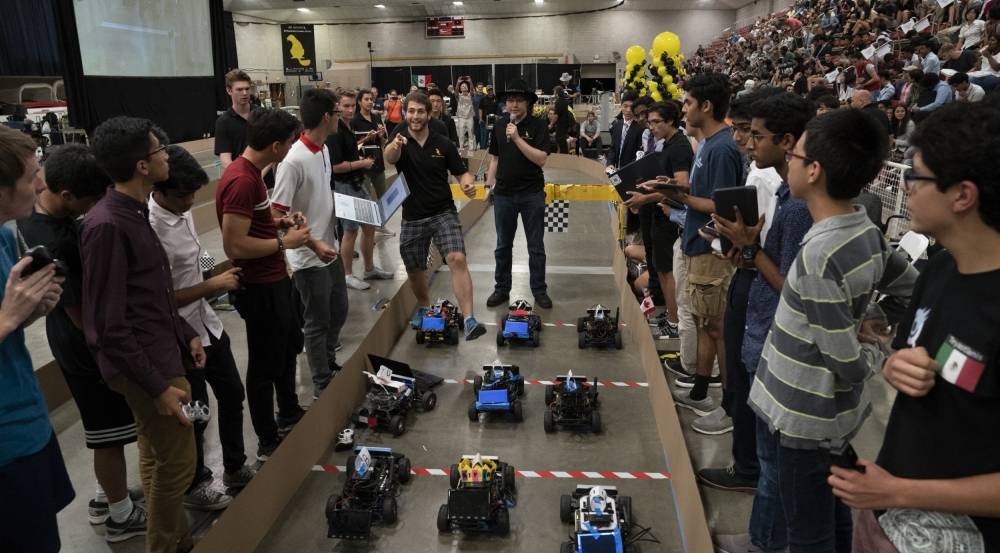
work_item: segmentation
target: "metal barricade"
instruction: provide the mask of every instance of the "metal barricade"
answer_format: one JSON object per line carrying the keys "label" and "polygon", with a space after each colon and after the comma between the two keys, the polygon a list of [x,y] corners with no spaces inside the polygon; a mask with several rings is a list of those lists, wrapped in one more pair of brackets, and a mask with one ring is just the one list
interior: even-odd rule
{"label": "metal barricade", "polygon": [[889,223],[886,234],[890,240],[897,240],[909,230],[909,215],[906,205],[906,196],[902,191],[900,187],[902,172],[909,168],[904,165],[892,162],[885,162],[885,165],[878,175],[870,184],[865,187],[864,191],[878,196],[882,202],[882,222],[886,222],[890,216],[899,215],[903,218],[893,218]]}

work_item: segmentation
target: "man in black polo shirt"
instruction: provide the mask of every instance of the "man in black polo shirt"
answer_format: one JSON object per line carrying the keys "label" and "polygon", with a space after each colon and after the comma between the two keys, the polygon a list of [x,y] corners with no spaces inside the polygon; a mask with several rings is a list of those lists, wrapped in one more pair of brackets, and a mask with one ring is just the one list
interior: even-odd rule
{"label": "man in black polo shirt", "polygon": [[553,90],[553,94],[556,99],[554,106],[555,113],[558,118],[556,122],[556,133],[555,137],[558,150],[558,153],[568,154],[569,152],[567,141],[571,115],[568,107],[570,102],[565,95],[564,90],[562,86],[556,86]]}
{"label": "man in black polo shirt", "polygon": [[[338,108],[340,112],[339,131],[328,136],[326,141],[334,175],[334,189],[337,194],[343,194],[364,199],[370,199],[365,183],[363,171],[372,169],[376,161],[372,158],[361,159],[358,152],[358,144],[350,125],[355,113],[357,105],[356,101],[357,93],[352,90],[338,90]],[[371,287],[365,280],[374,279],[393,279],[393,274],[375,266],[373,258],[375,227],[346,219],[340,219],[344,231],[341,243],[341,258],[344,264],[347,286],[356,290],[365,290]],[[364,262],[363,280],[353,274],[353,258],[359,227],[361,232],[361,256]]]}
{"label": "man in black polo shirt", "polygon": [[407,128],[396,135],[385,151],[385,157],[406,179],[411,194],[403,204],[400,243],[400,252],[419,307],[411,325],[417,328],[430,307],[429,285],[426,273],[429,248],[432,238],[448,265],[452,276],[453,288],[462,313],[468,314],[465,323],[466,339],[470,341],[486,333],[485,326],[476,321],[473,311],[473,292],[472,281],[467,266],[462,230],[448,180],[448,172],[457,177],[464,192],[471,199],[476,195],[473,176],[468,172],[454,143],[428,126],[432,105],[427,95],[417,92],[406,96],[403,106]]}
{"label": "man in black polo shirt", "polygon": [[480,147],[484,149],[488,147],[487,143],[488,134],[487,129],[489,125],[489,115],[497,116],[498,102],[497,98],[494,94],[494,90],[492,85],[487,85],[485,89],[487,94],[480,101],[478,112],[478,118],[481,130],[480,135]]}
{"label": "man in black polo shirt", "polygon": [[531,106],[538,98],[522,81],[511,81],[501,97],[510,116],[496,123],[489,150],[492,157],[487,178],[492,193],[497,234],[495,281],[495,290],[487,301],[487,306],[494,307],[508,301],[512,283],[512,250],[519,214],[525,231],[529,258],[530,288],[538,307],[552,308],[545,281],[544,216],[545,208],[544,177],[543,170],[549,151],[549,136],[546,122],[531,115]]}
{"label": "man in black polo shirt", "polygon": [[[427,94],[430,100],[432,107],[429,123],[433,124],[436,120],[444,123],[447,129],[447,133],[438,133],[443,134],[447,137],[457,146],[458,144],[458,137],[457,128],[453,118],[445,112],[444,95],[441,90],[435,88],[430,90]],[[406,120],[403,124],[406,125]]]}
{"label": "man in black polo shirt", "polygon": [[[248,74],[240,69],[234,69],[226,74],[226,90],[232,101],[232,106],[217,119],[215,131],[214,153],[219,157],[224,171],[237,157],[243,153],[247,146],[246,130],[247,122],[251,108],[250,96],[251,80]],[[262,174],[267,188],[271,189],[274,185],[274,175],[271,167],[266,167]]]}

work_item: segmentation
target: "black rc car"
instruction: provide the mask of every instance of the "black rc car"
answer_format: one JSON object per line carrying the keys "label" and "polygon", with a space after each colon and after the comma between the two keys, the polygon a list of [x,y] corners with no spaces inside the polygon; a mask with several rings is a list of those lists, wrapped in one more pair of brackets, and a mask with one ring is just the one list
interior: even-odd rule
{"label": "black rc car", "polygon": [[389,526],[397,521],[396,497],[400,495],[400,486],[409,482],[411,463],[402,453],[395,453],[389,448],[371,448],[357,447],[354,454],[348,458],[346,468],[348,476],[341,494],[331,494],[326,506],[326,515],[328,522],[328,537],[343,539],[370,539],[371,524],[381,522]]}
{"label": "black rc car", "polygon": [[359,425],[388,428],[394,436],[398,437],[404,433],[406,428],[406,413],[417,404],[425,411],[433,410],[436,404],[436,393],[421,389],[413,378],[393,374],[391,370],[383,366],[379,370],[377,375],[364,371],[373,384],[371,390],[366,396],[364,404],[353,412],[352,421]]}
{"label": "black rc car", "polygon": [[452,345],[457,345],[461,334],[465,326],[464,318],[457,306],[446,300],[439,300],[431,308],[429,312],[424,316],[420,327],[416,332],[416,344],[439,342]]}
{"label": "black rc car", "polygon": [[577,427],[589,426],[594,434],[603,431],[600,413],[595,410],[598,403],[598,380],[595,376],[592,386],[586,386],[587,378],[584,376],[574,376],[571,371],[568,375],[560,375],[555,378],[555,384],[545,385],[544,399],[547,409],[544,413],[543,419],[545,433],[555,432],[557,426]]}
{"label": "black rc car", "polygon": [[629,542],[632,523],[631,497],[627,496],[620,496],[614,486],[592,486],[579,485],[572,495],[562,495],[560,499],[560,518],[562,522],[574,524],[574,531],[570,536],[570,541],[561,543],[560,553],[637,553],[636,545]]}
{"label": "black rc car", "polygon": [[503,346],[509,341],[529,341],[534,348],[540,344],[540,333],[543,328],[541,316],[532,311],[532,307],[526,300],[517,300],[509,306],[509,311],[502,319],[497,334],[497,346]]}
{"label": "black rc car", "polygon": [[604,347],[613,347],[620,350],[623,345],[618,323],[620,309],[615,311],[615,316],[611,317],[610,309],[598,304],[587,310],[588,316],[578,318],[577,328],[578,334],[578,345],[581,350],[589,346]]}
{"label": "black rc car", "polygon": [[488,532],[495,531],[501,536],[508,535],[510,528],[510,522],[508,509],[516,504],[515,481],[515,468],[500,461],[494,456],[482,456],[478,454],[464,456],[460,462],[451,466],[448,502],[440,507],[437,520],[438,532],[450,532],[454,530]]}
{"label": "black rc car", "polygon": [[520,423],[523,419],[521,400],[516,399],[524,394],[524,378],[520,375],[518,365],[503,365],[496,361],[493,365],[483,365],[484,376],[475,376],[473,383],[473,389],[476,399],[470,401],[468,408],[468,414],[470,421],[477,422],[479,412],[512,412],[515,421]]}

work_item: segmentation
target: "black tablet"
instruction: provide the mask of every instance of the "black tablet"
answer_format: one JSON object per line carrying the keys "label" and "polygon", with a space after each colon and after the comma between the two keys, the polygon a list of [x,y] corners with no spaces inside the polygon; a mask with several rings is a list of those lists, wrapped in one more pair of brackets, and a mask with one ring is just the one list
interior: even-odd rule
{"label": "black tablet", "polygon": [[[736,219],[734,206],[738,206],[746,226],[753,226],[757,224],[759,219],[757,197],[757,190],[755,186],[740,186],[736,187],[718,189],[713,192],[713,199],[717,216],[732,221]],[[730,240],[720,236],[722,253],[727,253],[733,246]]]}

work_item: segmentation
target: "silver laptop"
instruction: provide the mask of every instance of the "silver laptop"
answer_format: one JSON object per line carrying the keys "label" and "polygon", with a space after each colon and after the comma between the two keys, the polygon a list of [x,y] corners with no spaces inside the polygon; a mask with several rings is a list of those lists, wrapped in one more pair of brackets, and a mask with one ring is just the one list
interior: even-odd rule
{"label": "silver laptop", "polygon": [[404,176],[401,172],[395,182],[377,202],[370,200],[334,193],[335,207],[335,213],[337,217],[379,227],[383,226],[401,206],[411,193]]}

